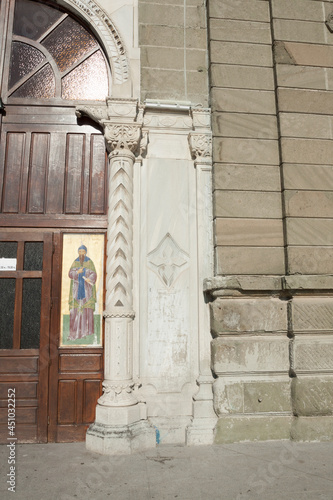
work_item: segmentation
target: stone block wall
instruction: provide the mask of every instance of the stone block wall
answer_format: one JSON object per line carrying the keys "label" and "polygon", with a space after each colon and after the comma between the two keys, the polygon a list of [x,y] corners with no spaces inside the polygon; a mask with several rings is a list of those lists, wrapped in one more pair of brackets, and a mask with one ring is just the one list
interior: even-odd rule
{"label": "stone block wall", "polygon": [[139,43],[141,51],[141,100],[150,99],[177,101],[189,101],[193,104],[208,105],[208,83],[207,68],[208,60],[207,43],[206,12],[204,0],[169,0],[165,2],[161,0],[139,0]]}
{"label": "stone block wall", "polygon": [[214,408],[219,419],[216,429],[216,443],[252,439],[333,439],[332,423],[333,381],[333,228],[333,35],[325,23],[333,9],[333,1],[302,0],[139,0],[139,42],[141,54],[141,98],[179,102],[185,101],[211,107],[213,139],[213,183],[215,276],[205,281],[205,291],[211,302],[211,367],[214,374]]}
{"label": "stone block wall", "polygon": [[332,425],[333,365],[331,351],[333,344],[333,236],[333,207],[332,140],[333,36],[325,23],[333,9],[332,1],[304,0],[208,0],[208,13],[214,174],[215,278],[205,283],[211,298],[212,369],[217,378],[214,384],[214,404],[219,420],[216,430],[216,442],[227,442],[252,439],[292,438],[300,440],[317,439],[333,439]]}
{"label": "stone block wall", "polygon": [[210,51],[211,102],[213,122],[213,135],[215,238],[216,251],[215,258],[216,274],[284,274],[284,248],[280,176],[279,167],[280,162],[273,62],[269,2],[260,0],[234,1],[211,0],[208,4]]}

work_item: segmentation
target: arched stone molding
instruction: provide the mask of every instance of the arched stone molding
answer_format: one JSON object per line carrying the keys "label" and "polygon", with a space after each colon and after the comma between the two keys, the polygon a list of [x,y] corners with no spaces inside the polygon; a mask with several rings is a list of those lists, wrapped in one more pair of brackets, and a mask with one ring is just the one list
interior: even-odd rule
{"label": "arched stone molding", "polygon": [[98,4],[92,0],[54,0],[58,4],[82,18],[87,23],[98,38],[104,49],[111,67],[112,77],[112,95],[119,97],[139,97],[132,94],[137,93],[139,88],[139,82],[134,82],[133,77],[138,71],[132,71],[129,55],[133,47],[125,46],[124,40],[109,13]]}

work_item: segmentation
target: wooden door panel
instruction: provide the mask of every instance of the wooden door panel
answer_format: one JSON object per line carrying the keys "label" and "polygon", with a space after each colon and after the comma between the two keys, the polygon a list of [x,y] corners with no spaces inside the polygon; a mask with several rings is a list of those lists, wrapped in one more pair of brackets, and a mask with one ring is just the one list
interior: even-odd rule
{"label": "wooden door panel", "polygon": [[27,209],[28,213],[44,213],[46,189],[46,178],[48,167],[49,149],[50,135],[43,133],[33,133],[31,139],[31,145],[29,163],[29,175],[28,198],[28,205]]}
{"label": "wooden door panel", "polygon": [[78,214],[82,213],[82,206],[83,183],[84,155],[85,137],[81,134],[68,134],[67,139],[66,170],[66,186],[65,209],[65,213]]}
{"label": "wooden door panel", "polygon": [[4,153],[2,157],[5,161],[1,169],[4,173],[3,190],[2,211],[8,213],[18,213],[19,209],[22,173],[24,154],[26,133],[8,133],[5,141],[3,141]]}
{"label": "wooden door panel", "polygon": [[75,425],[77,419],[77,413],[76,409],[77,403],[77,380],[60,380],[58,387],[58,410],[57,415],[58,425],[69,424]]}
{"label": "wooden door panel", "polygon": [[82,423],[89,424],[95,421],[95,411],[97,400],[100,397],[102,388],[102,380],[97,380],[85,379],[83,382],[83,400]]}
{"label": "wooden door panel", "polygon": [[70,214],[74,215],[87,214],[102,216],[106,214],[107,160],[103,135],[91,125],[63,125],[48,124],[46,134],[45,125],[29,123],[11,123],[12,117],[9,110],[2,125],[2,138],[0,144],[0,193],[3,193],[1,208],[2,213],[15,214]]}
{"label": "wooden door panel", "polygon": [[[16,271],[0,271],[0,279],[15,279],[15,307],[14,320],[12,328],[11,348],[0,349],[0,404],[2,417],[8,416],[8,389],[15,389],[15,418],[16,422],[15,435],[19,441],[28,442],[46,442],[47,438],[48,365],[49,359],[49,326],[51,294],[52,233],[39,233],[27,231],[3,230],[0,234],[0,244],[16,243]],[[41,280],[40,295],[40,304],[36,304],[38,300],[25,285]],[[7,418],[0,425],[0,442],[6,442],[8,437]],[[25,348],[31,341],[30,334],[37,324],[37,337],[33,337],[33,341],[37,344],[36,348]],[[43,243],[43,249],[39,259],[35,260],[36,243],[40,250]],[[31,321],[33,310],[36,314],[33,325]],[[27,300],[32,300],[30,308]],[[33,261],[30,256],[34,255]],[[38,270],[41,265],[42,271]],[[28,294],[24,295],[25,289]],[[22,316],[22,307],[24,312]]]}

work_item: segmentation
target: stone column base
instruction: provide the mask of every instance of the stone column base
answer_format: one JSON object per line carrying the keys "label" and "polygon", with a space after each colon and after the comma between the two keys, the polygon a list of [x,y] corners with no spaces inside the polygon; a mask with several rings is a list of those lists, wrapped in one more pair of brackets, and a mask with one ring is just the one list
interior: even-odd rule
{"label": "stone column base", "polygon": [[97,404],[96,413],[96,422],[89,427],[86,436],[86,448],[90,451],[106,455],[125,454],[130,454],[136,451],[140,451],[156,447],[156,433],[154,428],[146,419],[146,405],[141,402],[136,405],[128,407],[104,407]]}
{"label": "stone column base", "polygon": [[209,445],[214,444],[214,430],[217,422],[217,418],[197,418],[187,427],[186,432],[186,444],[190,446],[193,445]]}

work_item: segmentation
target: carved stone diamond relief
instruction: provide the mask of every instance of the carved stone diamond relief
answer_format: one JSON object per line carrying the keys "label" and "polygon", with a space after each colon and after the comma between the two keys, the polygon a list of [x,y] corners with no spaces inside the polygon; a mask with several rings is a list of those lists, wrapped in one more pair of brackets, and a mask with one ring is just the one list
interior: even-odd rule
{"label": "carved stone diamond relief", "polygon": [[178,278],[183,271],[188,267],[189,257],[187,253],[183,251],[168,232],[156,248],[148,254],[148,265],[159,277],[165,286],[170,288]]}

